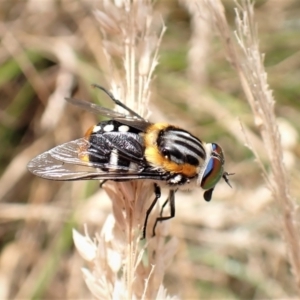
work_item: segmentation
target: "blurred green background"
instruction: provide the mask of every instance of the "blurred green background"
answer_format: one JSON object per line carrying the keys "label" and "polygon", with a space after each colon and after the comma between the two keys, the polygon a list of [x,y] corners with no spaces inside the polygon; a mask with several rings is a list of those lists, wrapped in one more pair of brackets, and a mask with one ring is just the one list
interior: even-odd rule
{"label": "blurred green background", "polygon": [[[63,98],[72,92],[76,97],[107,106],[111,105],[107,97],[90,87],[93,82],[109,87],[101,63],[103,57],[97,51],[101,45],[100,29],[92,13],[98,1],[17,0],[0,2],[1,33],[0,56],[0,201],[0,239],[1,243],[0,298],[16,299],[20,298],[65,299],[88,298],[89,294],[81,277],[82,260],[74,249],[71,234],[73,226],[82,231],[83,223],[87,223],[91,234],[99,229],[111,208],[109,202],[98,188],[98,182],[53,182],[34,177],[26,169],[27,162],[38,154],[66,141],[82,137],[87,129],[98,121],[96,116],[66,104]],[[150,107],[152,121],[167,121],[186,128],[203,140],[220,144],[226,153],[226,171],[236,173],[231,179],[233,190],[224,183],[217,185],[213,200],[207,204],[203,199],[201,190],[179,193],[176,202],[177,213],[170,226],[171,234],[179,238],[180,246],[176,258],[165,278],[166,286],[171,294],[179,294],[184,299],[237,299],[296,298],[295,279],[288,263],[286,246],[282,236],[279,211],[268,190],[252,153],[245,145],[248,138],[268,168],[264,147],[255,128],[252,114],[243,94],[237,75],[226,60],[225,50],[209,24],[202,30],[197,27],[182,2],[159,0],[154,7],[162,15],[168,28],[160,49],[160,64],[156,70]],[[275,109],[282,135],[285,160],[293,198],[299,198],[299,159],[300,151],[298,135],[300,124],[300,2],[296,0],[256,1],[255,11],[261,50],[264,54],[269,83],[277,101]],[[228,20],[234,31],[234,1],[224,0]],[[203,53],[191,53],[196,43]],[[191,81],[196,97],[191,96]],[[241,123],[248,135],[241,130]],[[96,191],[102,196],[93,196]]]}

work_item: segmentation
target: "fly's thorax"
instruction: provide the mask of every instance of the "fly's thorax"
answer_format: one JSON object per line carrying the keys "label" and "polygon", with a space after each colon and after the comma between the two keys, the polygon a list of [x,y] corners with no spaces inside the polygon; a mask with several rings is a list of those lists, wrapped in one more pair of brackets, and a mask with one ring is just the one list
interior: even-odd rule
{"label": "fly's thorax", "polygon": [[113,172],[117,171],[121,173],[127,173],[138,172],[140,171],[144,153],[143,138],[139,135],[140,131],[133,127],[121,123],[115,120],[109,120],[107,121],[103,121],[92,127],[86,132],[85,137],[87,141],[87,146],[79,148],[79,158],[84,161],[97,164],[102,165],[101,170],[108,172]]}
{"label": "fly's thorax", "polygon": [[199,173],[197,183],[198,181],[198,186],[202,187],[205,190],[213,189],[222,177],[224,173],[223,166],[225,162],[224,155],[222,149],[218,144],[212,143],[206,143],[205,146],[206,154],[206,158],[204,163]]}

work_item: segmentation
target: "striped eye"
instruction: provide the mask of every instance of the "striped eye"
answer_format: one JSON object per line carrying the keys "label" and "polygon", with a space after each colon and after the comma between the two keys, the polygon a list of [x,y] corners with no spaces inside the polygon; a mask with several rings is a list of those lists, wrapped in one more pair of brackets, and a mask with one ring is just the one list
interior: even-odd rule
{"label": "striped eye", "polygon": [[208,162],[204,171],[201,182],[201,187],[205,190],[213,189],[215,185],[216,185],[223,175],[224,171],[223,170],[224,158],[223,153],[221,147],[214,143],[206,145],[210,147],[210,151],[209,155]]}

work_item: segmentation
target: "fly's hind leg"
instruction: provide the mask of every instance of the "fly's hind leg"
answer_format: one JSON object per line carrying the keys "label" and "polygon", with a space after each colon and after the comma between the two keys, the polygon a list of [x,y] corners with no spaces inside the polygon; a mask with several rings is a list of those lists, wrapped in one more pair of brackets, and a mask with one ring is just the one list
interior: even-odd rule
{"label": "fly's hind leg", "polygon": [[111,99],[115,104],[123,108],[128,111],[131,115],[141,120],[144,120],[141,116],[128,107],[119,100],[115,98],[113,94],[109,91],[103,87],[97,84],[93,84],[91,85],[95,88],[97,88],[105,92]]}

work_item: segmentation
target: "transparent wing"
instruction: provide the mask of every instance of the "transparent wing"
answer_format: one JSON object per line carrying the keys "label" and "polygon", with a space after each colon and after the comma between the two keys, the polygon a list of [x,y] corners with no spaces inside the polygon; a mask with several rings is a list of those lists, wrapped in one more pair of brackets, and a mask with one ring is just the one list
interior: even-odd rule
{"label": "transparent wing", "polygon": [[43,178],[55,180],[73,180],[96,179],[111,179],[120,180],[124,179],[128,180],[133,179],[143,179],[141,178],[155,179],[159,180],[159,175],[157,172],[150,170],[145,171],[143,166],[133,168],[114,165],[107,163],[96,163],[82,160],[80,157],[87,155],[91,158],[97,155],[87,150],[90,144],[86,139],[82,138],[58,146],[32,159],[27,166],[28,170],[35,175]]}
{"label": "transparent wing", "polygon": [[135,128],[139,130],[144,131],[151,123],[145,120],[141,119],[139,119],[130,115],[123,114],[97,105],[96,104],[81,100],[73,98],[65,98],[67,102],[68,102],[79,107],[95,114],[99,114],[116,120],[117,121],[121,123]]}
{"label": "transparent wing", "polygon": [[57,180],[75,180],[87,178],[88,176],[92,177],[98,175],[97,169],[89,169],[82,166],[78,168],[76,165],[68,164],[58,160],[51,156],[50,151],[48,151],[31,160],[27,166],[28,170],[37,176],[48,179]]}
{"label": "transparent wing", "polygon": [[145,120],[143,120],[132,118],[115,118],[113,119],[125,125],[127,125],[131,127],[135,128],[143,132],[153,123],[151,123]]}
{"label": "transparent wing", "polygon": [[105,108],[89,102],[73,98],[65,98],[66,101],[81,108],[93,113],[98,114],[112,118],[124,118],[133,119],[133,117]]}

